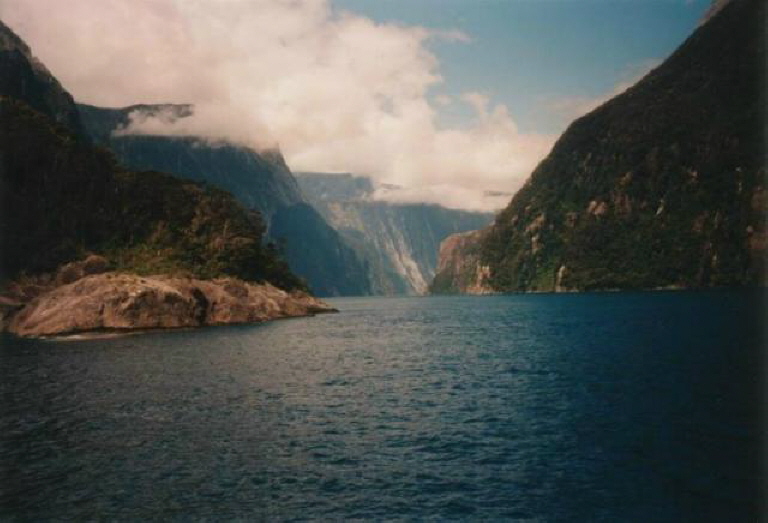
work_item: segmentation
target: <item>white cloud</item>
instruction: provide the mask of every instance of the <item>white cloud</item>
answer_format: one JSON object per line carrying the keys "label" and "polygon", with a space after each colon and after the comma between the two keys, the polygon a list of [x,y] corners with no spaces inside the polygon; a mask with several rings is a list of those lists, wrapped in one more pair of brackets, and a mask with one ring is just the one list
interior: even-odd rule
{"label": "white cloud", "polygon": [[471,41],[468,35],[449,28],[438,32],[420,27],[378,23],[350,12],[335,12],[327,0],[48,0],[4,0],[0,2],[0,16],[30,44],[36,54],[80,101],[98,105],[121,106],[137,103],[175,102],[196,104],[195,116],[170,123],[158,119],[135,122],[134,130],[156,133],[191,134],[232,140],[257,146],[279,145],[293,170],[344,171],[370,175],[379,181],[401,185],[426,200],[467,207],[492,206],[481,198],[483,190],[515,191],[553,144],[554,136],[520,133],[506,107],[479,93],[466,93],[461,99],[475,108],[476,118],[467,128],[439,128],[436,112],[451,99],[438,97],[432,106],[427,92],[442,82],[438,58],[428,48],[433,38],[462,43]]}
{"label": "white cloud", "polygon": [[511,194],[506,192],[486,191],[468,191],[464,188],[450,184],[437,184],[426,187],[418,187],[414,188],[394,186],[377,187],[373,194],[373,199],[402,203],[437,203],[449,208],[479,211],[495,211],[503,209],[509,202]]}
{"label": "white cloud", "polygon": [[481,121],[485,121],[488,116],[488,106],[490,99],[486,94],[474,91],[472,92],[467,92],[462,94],[461,99],[473,108],[477,116]]}

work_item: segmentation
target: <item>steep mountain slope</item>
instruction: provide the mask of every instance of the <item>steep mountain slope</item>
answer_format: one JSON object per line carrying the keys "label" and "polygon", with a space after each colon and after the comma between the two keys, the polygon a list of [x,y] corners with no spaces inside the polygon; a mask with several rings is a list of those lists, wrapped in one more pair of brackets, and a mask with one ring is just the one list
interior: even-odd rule
{"label": "steep mountain slope", "polygon": [[76,134],[82,134],[83,128],[73,98],[38,60],[33,56],[29,47],[0,20],[0,94],[13,98],[25,100],[31,107],[50,117],[56,122]]}
{"label": "steep mountain slope", "polygon": [[369,275],[374,294],[423,294],[435,273],[438,249],[441,241],[451,234],[480,228],[488,224],[492,218],[491,213],[478,213],[443,208],[437,205],[421,204],[396,204],[373,200],[374,185],[369,178],[344,174],[298,173],[296,177],[304,194],[323,215],[368,262]]}
{"label": "steep mountain slope", "polygon": [[261,213],[266,224],[268,237],[283,244],[285,256],[292,269],[306,280],[313,291],[320,295],[364,295],[370,292],[365,267],[356,254],[326,222],[321,216],[304,202],[296,182],[279,151],[256,152],[252,149],[223,142],[213,142],[198,138],[146,135],[129,135],[113,132],[126,126],[130,120],[129,115],[139,113],[144,116],[162,113],[163,117],[173,119],[190,116],[195,109],[189,105],[162,104],[158,105],[136,105],[118,109],[110,109],[84,105],[79,106],[85,125],[93,140],[110,148],[127,167],[138,170],[147,169],[169,172],[181,177],[210,184],[230,192],[244,205]]}
{"label": "steep mountain slope", "polygon": [[[79,124],[71,97],[41,65],[33,61],[27,47],[25,53],[14,52],[0,55],[0,69],[15,73],[3,79],[0,95],[0,270],[0,280],[49,271],[88,252],[105,253],[117,268],[143,273],[156,272],[182,272],[206,278],[227,274],[250,280],[267,280],[285,288],[301,287],[302,283],[287,268],[274,251],[262,246],[263,226],[257,214],[248,212],[227,193],[159,173],[126,171],[117,164],[111,154],[95,147],[82,136],[73,133]],[[7,27],[0,25],[0,41],[24,45]],[[29,89],[30,77],[24,71],[34,71],[34,79],[41,88]]]}
{"label": "steep mountain slope", "polygon": [[436,270],[436,274],[429,286],[429,292],[433,294],[454,293],[459,292],[478,295],[483,294],[491,294],[495,292],[487,283],[489,268],[481,263],[480,254],[483,237],[487,230],[478,230],[462,233],[453,234],[440,243],[439,258],[439,264]]}
{"label": "steep mountain slope", "polygon": [[[724,6],[661,65],[633,87],[572,124],[490,228],[482,236],[478,264],[471,273],[483,275],[481,284],[499,291],[728,286],[765,283],[765,124],[765,2],[761,0],[734,0]],[[437,291],[463,291],[457,274],[441,276]]]}
{"label": "steep mountain slope", "polygon": [[351,296],[371,294],[371,287],[368,278],[367,262],[342,240],[338,232],[329,226],[316,209],[306,203],[300,203],[289,207],[279,209],[272,218],[271,235],[275,238],[284,238],[288,240],[281,242],[280,250],[290,262],[293,270],[302,275],[311,275],[316,282],[332,282],[333,286],[319,287],[321,295]]}
{"label": "steep mountain slope", "polygon": [[260,211],[268,219],[279,208],[301,202],[301,197],[296,183],[279,152],[257,153],[250,148],[224,143],[211,143],[198,138],[137,135],[113,135],[112,132],[129,124],[129,114],[138,112],[147,116],[162,112],[166,118],[170,113],[175,118],[183,118],[192,114],[193,108],[188,105],[137,105],[119,109],[110,109],[78,104],[85,127],[95,141],[111,148],[122,162],[130,168],[140,170],[149,169],[173,173],[188,179],[211,183],[232,193],[246,206]]}

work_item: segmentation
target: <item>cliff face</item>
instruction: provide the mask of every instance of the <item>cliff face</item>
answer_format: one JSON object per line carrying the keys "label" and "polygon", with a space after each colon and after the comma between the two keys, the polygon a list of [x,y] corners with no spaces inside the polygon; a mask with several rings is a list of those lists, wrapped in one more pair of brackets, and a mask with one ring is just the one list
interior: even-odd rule
{"label": "cliff face", "polygon": [[468,294],[490,294],[494,292],[487,281],[490,274],[489,267],[482,264],[480,257],[480,246],[485,231],[480,230],[451,235],[440,244],[439,263],[435,277],[430,285],[429,290],[431,294],[451,294],[455,293]]}
{"label": "cliff face", "polygon": [[758,0],[734,0],[726,4],[661,65],[633,87],[572,124],[480,241],[480,265],[489,267],[488,285],[499,291],[571,290],[754,285],[765,282],[766,213],[764,120],[765,116],[765,2]]}
{"label": "cliff face", "polygon": [[297,179],[304,194],[323,215],[332,226],[342,234],[348,244],[352,245],[368,263],[368,273],[374,293],[386,295],[401,294],[424,294],[436,272],[440,242],[452,234],[479,228],[488,224],[492,218],[491,213],[478,213],[443,208],[437,205],[423,204],[396,204],[373,200],[374,185],[369,178],[345,174],[299,173]]}
{"label": "cliff face", "polygon": [[355,253],[318,213],[308,209],[295,180],[279,151],[256,152],[252,149],[223,142],[213,143],[199,138],[116,134],[112,132],[129,124],[129,115],[137,112],[145,116],[161,113],[164,118],[178,119],[190,116],[195,109],[189,105],[162,104],[158,105],[137,105],[119,109],[110,109],[80,105],[84,123],[93,140],[110,148],[128,168],[140,170],[148,169],[169,172],[183,178],[207,183],[231,192],[247,208],[259,211],[267,227],[267,237],[282,245],[283,252],[292,270],[305,279],[312,290],[319,295],[365,295],[371,293],[364,265]]}

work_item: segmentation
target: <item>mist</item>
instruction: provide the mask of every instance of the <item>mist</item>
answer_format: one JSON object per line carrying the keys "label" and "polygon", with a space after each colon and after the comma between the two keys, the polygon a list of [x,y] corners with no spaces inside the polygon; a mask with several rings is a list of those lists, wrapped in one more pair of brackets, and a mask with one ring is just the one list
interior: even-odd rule
{"label": "mist", "polygon": [[[194,116],[181,119],[137,117],[121,132],[196,136],[245,144],[256,148],[279,147],[293,171],[348,172],[371,176],[375,181],[404,187],[401,191],[379,191],[379,197],[392,200],[433,202],[460,208],[492,210],[506,203],[488,192],[515,192],[550,149],[555,136],[520,132],[508,108],[485,95],[480,87],[459,97],[433,96],[431,90],[445,82],[431,44],[442,40],[457,45],[471,45],[472,36],[449,27],[438,30],[412,26],[379,23],[362,16],[334,9],[327,0],[131,0],[33,0],[17,1],[1,0],[0,17],[29,43],[35,53],[80,102],[116,108],[138,103],[189,103],[195,106]],[[475,113],[472,121],[458,128],[437,125],[439,111],[452,104],[466,104]]]}

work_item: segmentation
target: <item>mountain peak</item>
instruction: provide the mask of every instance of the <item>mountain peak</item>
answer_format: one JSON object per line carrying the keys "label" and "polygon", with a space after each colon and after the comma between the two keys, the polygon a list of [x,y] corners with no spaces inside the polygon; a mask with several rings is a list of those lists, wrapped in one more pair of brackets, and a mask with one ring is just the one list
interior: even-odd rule
{"label": "mountain peak", "polygon": [[66,127],[80,136],[85,136],[73,98],[34,55],[28,45],[12,30],[0,20],[0,94],[23,101],[33,108],[53,118],[57,123]]}
{"label": "mountain peak", "polygon": [[29,58],[32,57],[30,48],[18,35],[0,20],[0,51],[10,51],[17,50]]}

